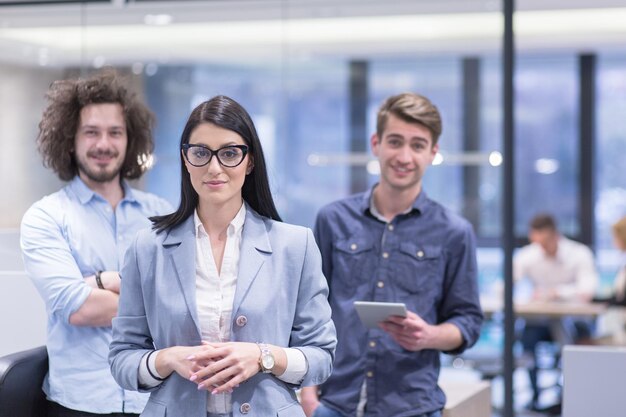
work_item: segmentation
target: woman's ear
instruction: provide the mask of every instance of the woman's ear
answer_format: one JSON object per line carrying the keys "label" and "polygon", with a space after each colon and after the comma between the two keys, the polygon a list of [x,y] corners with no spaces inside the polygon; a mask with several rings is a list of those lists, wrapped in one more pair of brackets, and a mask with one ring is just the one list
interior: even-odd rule
{"label": "woman's ear", "polygon": [[185,157],[184,152],[181,148],[181,156],[186,169],[189,175],[189,169],[188,162]]}
{"label": "woman's ear", "polygon": [[250,158],[248,162],[246,171],[246,175],[249,175],[252,171],[254,167],[254,163],[252,158]]}

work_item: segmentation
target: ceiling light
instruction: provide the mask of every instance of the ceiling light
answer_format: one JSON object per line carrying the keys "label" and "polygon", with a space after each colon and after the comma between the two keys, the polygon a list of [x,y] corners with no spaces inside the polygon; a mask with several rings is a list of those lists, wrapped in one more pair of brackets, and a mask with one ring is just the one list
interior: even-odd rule
{"label": "ceiling light", "polygon": [[93,61],[93,67],[96,68],[101,68],[104,66],[105,62],[105,57],[101,55],[99,55],[95,57]]}
{"label": "ceiling light", "polygon": [[139,75],[143,72],[144,66],[145,65],[141,62],[136,62],[132,64],[132,70],[133,74],[138,75]]}
{"label": "ceiling light", "polygon": [[307,162],[309,166],[316,166],[320,165],[320,159],[319,155],[315,154],[310,154],[307,158]]}
{"label": "ceiling light", "polygon": [[[281,45],[288,44],[293,51],[306,51],[312,58],[319,54],[369,56],[380,54],[400,54],[409,52],[458,51],[461,47],[466,54],[475,51],[498,51],[503,30],[502,16],[498,11],[478,13],[449,13],[410,15],[244,20],[200,21],[171,24],[173,19],[171,14],[147,14],[144,19],[145,24],[116,24],[61,26],[7,27],[0,30],[0,46],[4,44],[51,48],[50,60],[65,65],[73,60],[94,58],[96,54],[106,55],[108,63],[116,64],[153,61],[165,56],[170,60],[246,60],[276,58],[281,55]],[[569,45],[578,48],[585,46],[622,44],[626,34],[626,8],[607,9],[518,11],[515,16],[515,31],[522,49],[563,47]]]}
{"label": "ceiling light", "polygon": [[145,74],[150,77],[155,75],[157,73],[158,69],[158,65],[154,63],[150,63],[145,66]]}
{"label": "ceiling light", "polygon": [[149,14],[144,17],[144,22],[146,25],[157,26],[162,26],[169,25],[173,19],[171,15],[167,14]]}
{"label": "ceiling light", "polygon": [[489,162],[490,165],[495,167],[501,165],[503,161],[503,157],[501,153],[497,151],[494,151],[490,153],[488,158]]}
{"label": "ceiling light", "polygon": [[366,166],[367,172],[371,175],[379,175],[381,171],[380,169],[380,165],[379,161],[376,159],[368,162]]}
{"label": "ceiling light", "polygon": [[49,62],[49,50],[46,48],[40,48],[38,51],[38,62],[40,66],[47,66]]}
{"label": "ceiling light", "polygon": [[559,168],[559,161],[555,159],[547,158],[540,158],[535,161],[535,169],[537,173],[545,175],[549,175],[555,173]]}

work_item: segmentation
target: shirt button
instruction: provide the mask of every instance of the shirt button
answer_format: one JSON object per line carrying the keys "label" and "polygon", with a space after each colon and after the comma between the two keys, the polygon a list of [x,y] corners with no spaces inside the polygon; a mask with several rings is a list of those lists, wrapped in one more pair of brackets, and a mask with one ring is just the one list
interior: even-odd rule
{"label": "shirt button", "polygon": [[382,288],[384,287],[384,283],[383,281],[379,281],[377,284],[378,288]]}
{"label": "shirt button", "polygon": [[424,256],[424,252],[421,250],[419,250],[416,254],[416,255],[418,258],[422,258]]}
{"label": "shirt button", "polygon": [[242,327],[246,325],[247,323],[247,318],[245,315],[241,315],[236,318],[236,325],[240,327]]}
{"label": "shirt button", "polygon": [[369,344],[369,346],[373,348],[376,347],[376,342],[374,341],[370,341]]}
{"label": "shirt button", "polygon": [[382,255],[383,258],[387,259],[389,256],[390,255],[386,252],[385,251]]}
{"label": "shirt button", "polygon": [[240,411],[242,414],[246,414],[250,412],[251,410],[251,405],[248,403],[242,403],[240,407]]}
{"label": "shirt button", "polygon": [[374,375],[375,374],[371,371],[368,371],[366,374],[368,378],[372,378]]}
{"label": "shirt button", "polygon": [[394,226],[391,224],[388,225],[388,230],[391,231],[395,230],[394,229]]}
{"label": "shirt button", "polygon": [[357,249],[357,244],[354,243],[350,245],[351,250],[353,250],[353,251]]}

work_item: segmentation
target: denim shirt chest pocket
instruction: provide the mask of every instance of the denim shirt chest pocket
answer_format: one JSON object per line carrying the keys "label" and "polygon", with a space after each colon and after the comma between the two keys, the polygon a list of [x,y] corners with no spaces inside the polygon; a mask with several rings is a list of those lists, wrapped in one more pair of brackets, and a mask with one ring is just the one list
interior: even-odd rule
{"label": "denim shirt chest pocket", "polygon": [[436,293],[439,287],[441,288],[443,275],[442,266],[442,247],[435,245],[421,245],[410,242],[405,242],[400,244],[399,250],[400,254],[395,265],[397,269],[396,274],[398,287],[410,294],[421,293]]}
{"label": "denim shirt chest pocket", "polygon": [[333,268],[334,273],[342,278],[337,280],[331,280],[335,283],[340,282],[343,286],[352,287],[360,283],[364,283],[369,281],[367,277],[361,276],[365,271],[372,270],[372,264],[376,258],[373,256],[374,248],[374,243],[370,238],[363,236],[356,236],[335,241]]}

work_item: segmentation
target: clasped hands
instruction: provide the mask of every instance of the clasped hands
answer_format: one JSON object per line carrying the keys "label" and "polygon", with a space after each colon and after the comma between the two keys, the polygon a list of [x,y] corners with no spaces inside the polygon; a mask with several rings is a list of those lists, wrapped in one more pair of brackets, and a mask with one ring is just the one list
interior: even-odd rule
{"label": "clasped hands", "polygon": [[193,347],[184,347],[180,346],[168,349],[170,368],[184,378],[197,384],[197,390],[209,390],[212,394],[229,393],[240,384],[246,381],[260,371],[259,359],[260,355],[260,350],[257,344],[245,342],[232,342],[216,343],[202,342],[202,345]]}

